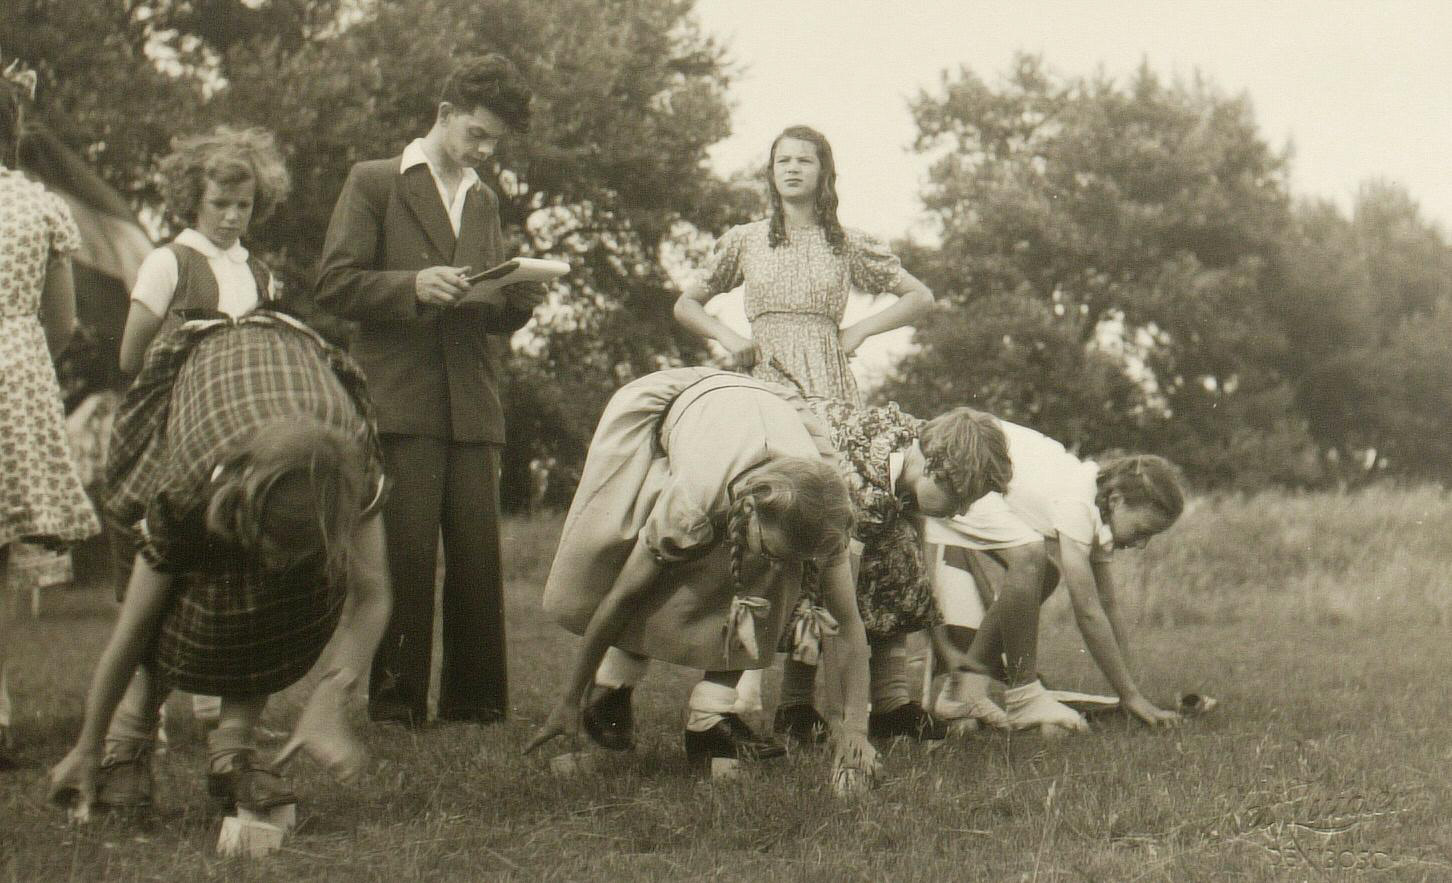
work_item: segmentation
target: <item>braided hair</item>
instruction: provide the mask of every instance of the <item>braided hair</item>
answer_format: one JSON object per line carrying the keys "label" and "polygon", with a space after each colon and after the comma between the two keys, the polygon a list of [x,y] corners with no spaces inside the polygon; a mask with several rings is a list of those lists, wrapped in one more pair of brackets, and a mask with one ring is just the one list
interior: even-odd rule
{"label": "braided hair", "polygon": [[1013,473],[1013,465],[1008,455],[1007,440],[997,419],[990,414],[967,407],[957,407],[928,421],[920,431],[919,442],[924,457],[926,473],[952,491],[963,510],[990,492],[1005,492]]}
{"label": "braided hair", "polygon": [[853,509],[846,487],[835,469],[818,459],[783,457],[771,461],[744,475],[736,486],[727,519],[727,538],[731,545],[731,574],[736,593],[741,594],[745,589],[741,576],[752,515],[789,537],[791,556],[801,559],[834,557],[846,547],[853,525]]}
{"label": "braided hair", "polygon": [[766,175],[771,211],[768,241],[770,247],[775,248],[787,242],[782,199],[774,181],[773,169],[778,146],[782,140],[790,138],[813,144],[821,167],[814,209],[815,220],[823,230],[827,241],[835,254],[841,254],[845,244],[845,232],[837,216],[839,199],[835,188],[836,170],[831,147],[824,135],[812,128],[798,125],[785,129],[772,143],[766,168]]}
{"label": "braided hair", "polygon": [[1171,462],[1160,456],[1147,454],[1110,456],[1100,463],[1097,478],[1096,504],[1103,518],[1109,518],[1109,497],[1117,491],[1128,505],[1150,505],[1168,520],[1166,526],[1177,520],[1183,512],[1185,504],[1184,491],[1178,470]]}

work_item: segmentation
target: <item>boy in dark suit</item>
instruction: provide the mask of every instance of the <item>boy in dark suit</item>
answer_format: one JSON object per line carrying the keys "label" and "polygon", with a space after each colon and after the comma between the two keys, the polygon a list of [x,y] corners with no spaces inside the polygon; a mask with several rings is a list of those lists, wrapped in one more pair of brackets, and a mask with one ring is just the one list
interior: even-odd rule
{"label": "boy in dark suit", "polygon": [[431,660],[437,545],[441,530],[444,554],[442,678],[438,709],[440,719],[491,722],[507,716],[507,679],[498,518],[498,473],[505,426],[498,388],[499,359],[510,333],[526,324],[541,292],[538,285],[509,286],[487,302],[460,303],[469,290],[466,269],[483,270],[505,259],[496,197],[472,168],[490,157],[502,136],[528,130],[531,93],[510,61],[493,54],[461,62],[444,83],[432,128],[395,157],[355,164],[340,194],[326,236],[317,285],[318,305],[359,325],[350,350],[364,370],[377,411],[386,468],[394,487],[383,510],[394,599],[393,615],[372,667],[369,708],[371,718],[419,725],[425,722]]}

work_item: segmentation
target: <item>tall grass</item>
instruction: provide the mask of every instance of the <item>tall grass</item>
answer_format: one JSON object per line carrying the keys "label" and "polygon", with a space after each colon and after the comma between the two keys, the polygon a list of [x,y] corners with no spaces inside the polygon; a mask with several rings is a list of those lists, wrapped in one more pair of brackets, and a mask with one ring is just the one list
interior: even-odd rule
{"label": "tall grass", "polygon": [[[1409,489],[1375,487],[1351,493],[1294,494],[1280,491],[1198,498],[1172,530],[1153,540],[1143,552],[1118,552],[1123,597],[1143,625],[1227,624],[1269,618],[1289,623],[1375,626],[1422,622],[1444,625],[1452,620],[1452,492],[1431,486]],[[1064,610],[1064,599],[1056,599],[1056,610]]]}
{"label": "tall grass", "polygon": [[[563,520],[559,516],[505,522],[512,716],[499,726],[362,727],[376,761],[362,784],[342,787],[305,760],[291,770],[303,801],[298,831],[278,855],[253,862],[216,857],[218,820],[207,808],[202,777],[206,746],[178,697],[170,752],[158,761],[158,810],[144,819],[104,818],[78,829],[45,802],[44,770],[66,753],[79,727],[85,688],[116,611],[101,571],[77,562],[90,584],[47,597],[44,617],[18,623],[12,669],[20,770],[0,775],[0,882],[69,879],[144,880],[683,880],[822,881],[1069,880],[1158,881],[1321,879],[1452,880],[1452,781],[1443,774],[1452,746],[1436,685],[1444,679],[1452,501],[1444,491],[1375,489],[1346,495],[1267,494],[1200,498],[1178,526],[1141,553],[1121,554],[1124,600],[1135,620],[1137,680],[1157,702],[1188,688],[1218,697],[1219,708],[1172,731],[1152,731],[1115,716],[1098,719],[1089,735],[1053,742],[1030,735],[980,731],[939,743],[882,744],[885,775],[869,796],[847,801],[830,796],[827,752],[804,748],[730,783],[704,784],[689,774],[681,749],[681,703],[700,674],[658,665],[636,693],[637,751],[612,757],[599,775],[565,779],[550,774],[546,757],[519,753],[556,700],[577,642],[542,615],[538,602]],[[1062,687],[1103,690],[1059,594],[1040,640],[1042,670]],[[280,732],[291,727],[306,684],[270,704],[266,723]]]}

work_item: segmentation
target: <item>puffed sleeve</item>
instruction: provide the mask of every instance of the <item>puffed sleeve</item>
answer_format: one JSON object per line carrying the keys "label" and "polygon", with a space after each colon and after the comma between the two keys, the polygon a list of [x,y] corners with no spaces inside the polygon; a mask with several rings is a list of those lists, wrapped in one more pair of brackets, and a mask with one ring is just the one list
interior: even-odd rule
{"label": "puffed sleeve", "polygon": [[80,233],[69,207],[61,196],[57,194],[46,192],[47,212],[51,222],[51,253],[59,255],[70,255],[81,247]]}
{"label": "puffed sleeve", "polygon": [[641,539],[658,562],[667,563],[686,561],[699,557],[714,543],[716,531],[708,513],[688,486],[680,482],[673,482],[665,488],[656,501],[640,533]]}
{"label": "puffed sleeve", "polygon": [[732,228],[717,241],[713,250],[712,262],[702,279],[708,293],[712,295],[728,292],[744,283],[743,260],[746,227],[738,226]]}
{"label": "puffed sleeve", "polygon": [[881,239],[861,231],[848,230],[848,254],[851,285],[858,290],[871,295],[894,290],[903,271],[899,260]]}

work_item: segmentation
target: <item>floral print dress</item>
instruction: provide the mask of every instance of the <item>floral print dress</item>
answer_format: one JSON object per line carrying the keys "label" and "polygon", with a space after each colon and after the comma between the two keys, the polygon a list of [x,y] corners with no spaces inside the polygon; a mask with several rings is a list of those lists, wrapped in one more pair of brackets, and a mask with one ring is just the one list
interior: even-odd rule
{"label": "floral print dress", "polygon": [[900,262],[878,238],[849,228],[840,253],[835,252],[820,226],[788,227],[787,241],[773,249],[768,242],[769,219],[733,227],[718,241],[705,284],[709,294],[720,294],[745,284],[745,310],[759,354],[753,374],[760,379],[797,386],[804,395],[837,399],[856,406],[860,402],[857,387],[840,344],[839,328],[852,288],[873,294],[894,290],[903,271]]}
{"label": "floral print dress", "polygon": [[902,412],[894,402],[884,407],[857,409],[839,401],[815,400],[812,407],[829,429],[832,442],[840,455],[843,474],[856,511],[855,537],[863,546],[857,585],[858,604],[869,640],[877,641],[915,632],[936,624],[938,617],[924,560],[916,514],[894,487],[891,455],[906,451],[918,438],[924,421]]}
{"label": "floral print dress", "polygon": [[0,536],[0,548],[18,540],[31,540],[57,547],[97,534],[100,526],[74,465],[69,448],[60,389],[38,313],[50,259],[76,251],[80,244],[79,232],[64,201],[19,173],[0,166],[0,379]]}

